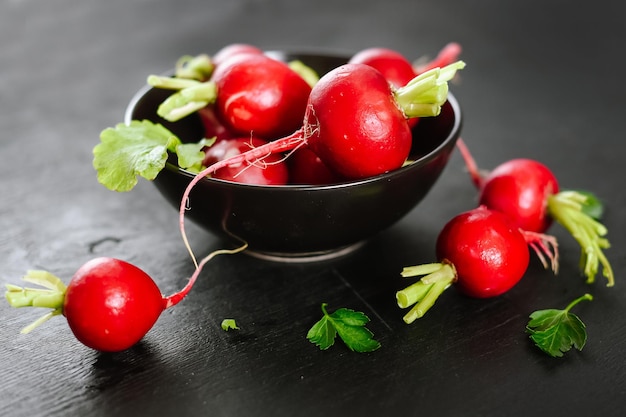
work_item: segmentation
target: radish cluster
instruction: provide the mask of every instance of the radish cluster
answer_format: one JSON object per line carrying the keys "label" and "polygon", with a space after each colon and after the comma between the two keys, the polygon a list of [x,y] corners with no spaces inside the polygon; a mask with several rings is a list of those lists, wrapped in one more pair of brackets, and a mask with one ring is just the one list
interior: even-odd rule
{"label": "radish cluster", "polygon": [[555,220],[566,228],[581,246],[580,264],[588,283],[593,283],[601,265],[603,274],[607,279],[607,286],[614,286],[614,278],[611,266],[603,251],[610,246],[605,236],[607,230],[598,220],[585,213],[584,208],[588,196],[579,192],[559,190],[559,184],[554,174],[543,164],[535,160],[520,158],[504,162],[486,174],[479,170],[464,141],[460,139],[456,142],[471,178],[479,192],[477,208],[457,215],[447,223],[439,234],[436,245],[437,263],[405,267],[400,275],[406,277],[423,276],[417,282],[396,293],[397,305],[402,308],[413,306],[404,317],[405,322],[410,323],[424,315],[444,291],[453,284],[464,294],[478,299],[499,296],[514,287],[524,275],[529,263],[529,248],[532,248],[546,268],[550,265],[556,274],[558,267],[558,246],[555,238],[545,233]]}
{"label": "radish cluster", "polygon": [[[237,153],[244,155],[213,166],[204,164],[201,176],[216,176],[234,181],[255,183],[253,177],[218,174],[227,165],[238,165],[241,170],[253,165],[262,168],[285,163],[289,174],[284,183],[317,185],[378,175],[399,168],[407,161],[413,138],[411,129],[420,117],[437,116],[447,96],[447,83],[465,63],[453,60],[458,56],[458,49],[447,47],[457,53],[440,53],[436,61],[444,65],[420,72],[413,68],[407,59],[382,65],[375,59],[363,59],[364,54],[371,58],[377,55],[401,55],[388,49],[374,48],[362,51],[347,63],[320,77],[299,61],[286,63],[272,58],[253,46],[238,44],[226,47],[217,53],[213,59],[205,55],[189,57],[178,64],[174,77],[149,76],[148,82],[152,87],[176,90],[158,109],[158,115],[172,122],[196,113],[205,127],[205,137],[215,138],[218,143],[226,139],[251,138],[250,142],[266,141],[266,146],[250,146],[249,154],[234,150],[223,154],[232,156]],[[408,66],[402,78],[396,77],[398,62]],[[267,155],[281,155],[283,160],[266,161]],[[301,153],[306,156],[290,158]]]}
{"label": "radish cluster", "polygon": [[[184,229],[184,216],[189,192],[199,180],[209,175],[225,180],[268,185],[280,185],[290,182],[313,184],[364,178],[400,168],[408,158],[412,142],[411,119],[438,115],[447,98],[448,82],[465,64],[461,61],[451,62],[456,55],[447,55],[450,61],[422,73],[417,72],[403,85],[394,84],[374,66],[356,62],[343,65],[320,77],[300,62],[285,63],[271,58],[253,45],[237,44],[226,47],[214,55],[184,56],[177,62],[175,75],[171,77],[149,76],[148,83],[156,87],[174,91],[160,106],[157,114],[172,123],[193,114],[203,122],[206,137],[215,140],[203,142],[201,168],[182,196],[179,222],[183,240],[197,268],[182,289],[168,296],[162,295],[155,281],[141,269],[120,259],[96,258],[79,267],[67,286],[60,279],[48,271],[29,271],[23,279],[40,287],[34,288],[7,285],[6,298],[13,307],[49,307],[50,312],[22,331],[27,333],[51,317],[63,314],[77,340],[94,350],[110,352],[125,350],[137,343],[154,325],[163,311],[180,303],[191,290],[204,265],[214,256],[223,253],[235,253],[245,249],[246,243],[234,250],[215,251],[198,262],[188,244]],[[117,125],[116,139],[125,139],[126,133],[135,141],[139,131],[132,126]],[[132,161],[134,156],[114,148],[104,161]],[[167,142],[173,136],[163,126],[154,129],[167,137]],[[126,171],[135,179],[134,169],[127,167]]]}
{"label": "radish cluster", "polygon": [[[545,234],[554,221],[565,227],[581,247],[580,265],[588,283],[593,283],[601,267],[608,286],[614,286],[614,276],[612,268],[603,251],[611,246],[605,236],[608,231],[599,221],[586,213],[584,209],[589,199],[588,194],[569,190],[561,191],[556,177],[547,166],[535,160],[524,158],[512,159],[501,164],[486,174],[479,170],[464,141],[459,139],[457,146],[461,152],[472,180],[479,192],[479,203],[504,214],[525,234],[531,245],[555,239]],[[557,254],[552,258],[555,263]]]}

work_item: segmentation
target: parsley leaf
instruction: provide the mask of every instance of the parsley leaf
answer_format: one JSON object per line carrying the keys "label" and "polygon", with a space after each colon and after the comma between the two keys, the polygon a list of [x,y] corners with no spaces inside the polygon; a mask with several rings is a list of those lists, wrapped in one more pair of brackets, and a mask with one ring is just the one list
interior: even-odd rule
{"label": "parsley leaf", "polygon": [[593,298],[590,294],[586,294],[572,301],[564,310],[553,309],[539,310],[532,313],[526,328],[527,332],[538,347],[546,353],[553,357],[560,357],[573,346],[581,352],[587,340],[586,326],[575,314],[570,313],[570,309],[583,300],[592,300]]}
{"label": "parsley leaf", "polygon": [[321,307],[323,313],[323,317],[311,327],[307,334],[309,341],[318,346],[321,350],[325,350],[333,346],[337,333],[344,343],[350,350],[358,352],[370,352],[380,348],[380,343],[373,339],[373,333],[364,326],[370,320],[364,313],[345,308],[341,308],[330,314],[326,310],[327,303],[323,303]]}

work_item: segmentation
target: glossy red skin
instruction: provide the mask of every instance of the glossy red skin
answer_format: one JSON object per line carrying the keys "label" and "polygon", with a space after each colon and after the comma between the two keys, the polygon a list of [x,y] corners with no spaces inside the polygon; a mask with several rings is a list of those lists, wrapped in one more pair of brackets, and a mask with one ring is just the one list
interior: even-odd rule
{"label": "glossy red skin", "polygon": [[304,133],[310,147],[331,170],[348,179],[359,179],[377,175],[397,169],[402,166],[409,154],[412,142],[412,133],[404,115],[395,102],[389,83],[379,71],[367,65],[361,64],[346,64],[332,70],[320,79],[311,93],[305,117]]}
{"label": "glossy red skin", "polygon": [[221,121],[217,115],[213,106],[209,105],[197,111],[199,117],[204,127],[204,138],[215,138],[218,140],[230,138],[234,138],[234,135]]}
{"label": "glossy red skin", "polygon": [[[396,89],[404,86],[410,82],[416,75],[413,65],[405,56],[398,52],[391,49],[378,47],[374,47],[365,49],[357,53],[350,59],[349,63],[359,63],[368,65],[380,71],[385,77]],[[420,118],[412,118],[407,120],[410,126],[414,127]]]}
{"label": "glossy red skin", "polygon": [[[211,177],[241,183],[264,185],[286,185],[289,179],[289,170],[282,154],[271,154],[264,157],[263,161],[256,164],[246,164],[245,170],[243,165],[228,166],[217,170]],[[229,139],[224,139],[214,144],[205,150],[206,155],[203,164],[209,166],[217,162],[238,154],[244,153],[254,147],[262,146],[268,142],[257,138],[233,138]]]}
{"label": "glossy red skin", "polygon": [[386,48],[369,48],[363,50],[352,56],[349,63],[356,63],[365,64],[373,67],[380,71],[387,80],[396,88],[403,87],[416,76],[412,64],[399,52]]}
{"label": "glossy red skin", "polygon": [[514,159],[498,166],[485,177],[480,191],[479,202],[483,205],[506,214],[516,226],[523,230],[540,233],[545,232],[552,223],[552,219],[548,212],[548,197],[559,192],[559,187],[556,177],[547,167],[539,162],[528,159]]}
{"label": "glossy red skin", "polygon": [[320,185],[335,183],[341,181],[341,177],[329,169],[313,151],[306,147],[301,147],[293,152],[289,157],[287,161],[289,169],[289,180],[290,184]]}
{"label": "glossy red skin", "polygon": [[240,43],[236,43],[225,46],[215,53],[211,58],[212,61],[215,66],[218,66],[228,59],[234,56],[242,54],[263,54],[262,50],[254,46],[249,44]]}
{"label": "glossy red skin", "polygon": [[507,217],[501,213],[487,209],[482,206],[461,214],[455,217],[447,223],[439,234],[436,244],[436,250],[438,259],[452,264],[455,268],[458,276],[455,285],[463,293],[474,298],[485,298],[498,296],[513,288],[522,278],[528,267],[530,255],[527,243],[519,230],[508,221]]}
{"label": "glossy red skin", "polygon": [[286,64],[263,55],[253,54],[240,54],[225,61],[215,69],[212,80],[216,83],[218,91],[215,105],[218,116],[227,127],[236,134],[243,136],[252,135],[268,140],[279,138],[294,132],[301,127],[311,88],[309,84]]}
{"label": "glossy red skin", "polygon": [[165,304],[159,289],[152,279],[143,271],[127,262],[111,258],[95,258],[82,265],[74,275],[67,289],[64,301],[63,312],[74,335],[83,344],[98,351],[113,352],[125,350],[137,343],[153,326],[164,309]]}

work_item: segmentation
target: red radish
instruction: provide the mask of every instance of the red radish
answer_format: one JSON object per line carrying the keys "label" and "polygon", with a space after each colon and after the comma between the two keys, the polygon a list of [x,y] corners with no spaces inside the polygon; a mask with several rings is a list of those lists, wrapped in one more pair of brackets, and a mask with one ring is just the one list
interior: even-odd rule
{"label": "red radish", "polygon": [[222,121],[235,133],[248,134],[267,139],[274,139],[289,134],[301,126],[311,88],[309,84],[286,64],[263,55],[238,55],[227,60],[217,67],[212,78],[217,87],[216,110]]}
{"label": "red radish", "polygon": [[481,180],[479,203],[507,214],[520,229],[541,233],[545,232],[553,222],[548,213],[548,197],[559,192],[559,186],[557,180],[551,171],[543,164],[537,161],[529,159],[514,159],[500,165],[489,173],[486,177]]}
{"label": "red radish", "polygon": [[200,54],[196,56],[191,56],[187,55],[183,56],[177,61],[175,69],[175,77],[179,78],[195,80],[203,82],[209,80],[216,66],[220,65],[225,61],[234,56],[246,54],[263,54],[263,51],[254,46],[246,44],[231,44],[220,49],[216,54],[211,57],[205,54]]}
{"label": "red radish", "polygon": [[30,271],[23,277],[24,281],[40,285],[46,289],[23,287],[7,284],[6,298],[13,307],[37,307],[52,308],[50,312],[21,331],[26,334],[53,316],[64,315],[76,339],[86,346],[99,351],[112,352],[126,350],[141,340],[153,326],[163,311],[179,303],[190,291],[203,266],[214,256],[223,253],[234,253],[244,249],[245,246],[232,251],[216,251],[204,258],[184,288],[177,293],[164,297],[151,277],[134,265],[118,259],[102,257],[93,259],[87,262],[78,269],[67,286],[57,276],[45,271]]}
{"label": "red radish", "polygon": [[484,174],[480,172],[464,141],[459,139],[457,146],[463,157],[473,182],[479,190],[479,203],[507,215],[515,225],[530,236],[542,238],[543,234],[555,220],[566,228],[580,245],[582,250],[581,263],[588,282],[594,282],[600,263],[603,268],[603,274],[608,280],[607,286],[614,286],[614,278],[612,269],[602,250],[610,246],[608,240],[603,237],[608,231],[601,223],[582,212],[587,196],[573,191],[559,191],[559,185],[555,176],[544,164],[534,160],[523,158],[514,159],[503,163],[488,173]]}
{"label": "red radish", "polygon": [[351,57],[348,63],[356,63],[365,64],[373,67],[380,71],[385,77],[396,89],[404,86],[416,76],[412,63],[403,55],[399,52],[388,48],[374,47],[362,50]]}
{"label": "red radish", "polygon": [[289,181],[291,184],[312,185],[321,185],[339,182],[343,179],[328,168],[316,154],[307,147],[301,147],[291,153],[287,161],[289,169]]}
{"label": "red radish", "polygon": [[168,121],[176,121],[214,102],[216,113],[221,122],[234,133],[240,135],[252,135],[266,139],[273,139],[289,134],[301,126],[311,87],[305,79],[285,63],[261,54],[244,54],[236,54],[217,65],[209,81],[203,82],[166,77],[152,76],[148,77],[148,83],[159,88],[178,90],[164,101],[158,108],[157,113]]}
{"label": "red radish", "polygon": [[388,48],[378,47],[367,48],[358,52],[350,59],[349,63],[361,63],[369,65],[379,70],[391,82],[394,87],[398,88],[403,86],[415,76],[435,68],[441,68],[449,65],[457,61],[462,51],[461,45],[455,42],[451,42],[443,47],[434,60],[428,60],[420,57],[419,61],[426,61],[419,65],[414,64],[408,60],[408,58],[399,52]]}
{"label": "red radish", "polygon": [[[387,80],[395,88],[399,88],[404,86],[416,76],[411,62],[403,55],[399,52],[386,48],[367,48],[354,55],[349,61],[349,63],[358,63],[368,65],[380,71]],[[420,118],[409,118],[408,123],[412,129],[418,122]]]}
{"label": "red radish", "polygon": [[211,104],[208,105],[198,110],[197,112],[204,128],[204,138],[215,138],[217,142],[218,140],[233,138],[235,135],[224,125],[215,112],[214,106]]}
{"label": "red radish", "polygon": [[120,260],[109,258],[96,258],[81,266],[74,275],[66,291],[63,306],[63,314],[76,338],[87,346],[100,351],[120,351],[128,348],[136,343],[151,329],[165,307],[165,302],[158,287],[147,274],[135,266]]}
{"label": "red radish", "polygon": [[[257,162],[244,161],[240,164],[230,165],[219,169],[214,172],[211,177],[230,181],[250,184],[265,185],[285,185],[288,181],[289,173],[287,165],[283,156],[279,154],[271,154],[262,160]],[[245,152],[253,148],[267,144],[267,142],[258,138],[234,138],[232,139],[225,139],[215,143],[206,149],[206,155],[202,165],[208,166],[220,161]]]}
{"label": "red radish", "polygon": [[241,43],[236,43],[225,46],[221,49],[212,56],[213,65],[217,66],[221,65],[223,62],[234,56],[244,54],[255,54],[259,55],[263,54],[263,51],[257,47],[249,44]]}
{"label": "red radish", "polygon": [[[447,66],[458,60],[461,50],[460,44],[454,43],[450,43],[439,53],[436,59],[427,63],[419,68],[414,67],[412,63],[400,52],[387,48],[376,47],[364,49],[356,54],[350,59],[349,63],[360,63],[372,66],[381,72],[394,88],[399,88],[405,85],[412,80],[415,76],[434,68]],[[408,120],[409,124],[413,129],[420,119],[415,117]]]}
{"label": "red radish", "polygon": [[[435,68],[444,67],[458,60],[462,50],[461,45],[455,42],[451,42],[444,46],[435,58],[431,60],[423,59],[419,59],[418,62],[414,66],[414,70],[416,74],[420,74]],[[420,61],[427,61],[423,63]]]}
{"label": "red radish", "polygon": [[366,65],[360,64],[346,64],[334,70],[320,79],[311,93],[305,119],[305,128],[304,133],[310,147],[330,169],[347,178],[362,178],[376,175],[399,168],[409,155],[412,143],[412,134],[407,122],[407,118],[398,105],[386,79],[380,72]]}
{"label": "red radish", "polygon": [[516,285],[526,272],[529,262],[529,249],[523,236],[505,215],[481,206],[456,216],[445,225],[438,236],[436,244],[437,263],[407,267],[403,269],[402,276],[407,277],[425,275],[418,282],[396,293],[398,305],[403,309],[416,304],[403,318],[407,324],[422,316],[428,311],[442,292],[452,284],[465,295],[477,298],[485,298],[498,296],[508,291]]}

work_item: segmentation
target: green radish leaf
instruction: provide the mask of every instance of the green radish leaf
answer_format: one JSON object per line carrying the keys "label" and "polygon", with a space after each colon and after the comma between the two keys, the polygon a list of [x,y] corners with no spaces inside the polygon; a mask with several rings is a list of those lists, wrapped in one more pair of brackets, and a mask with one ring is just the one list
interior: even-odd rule
{"label": "green radish leaf", "polygon": [[101,132],[100,138],[101,142],[93,148],[93,165],[97,173],[98,181],[111,190],[124,192],[129,191],[137,184],[139,176],[152,181],[164,167],[168,156],[168,151],[175,152],[177,146],[182,142],[175,135],[162,125],[153,123],[147,120],[140,121],[134,120],[128,125],[121,123],[112,128],[108,128]]}
{"label": "green radish leaf", "polygon": [[571,303],[563,310],[555,309],[548,309],[535,311],[530,316],[526,329],[534,343],[543,351],[553,357],[561,357],[566,352],[570,350],[572,346],[581,351],[585,345],[587,340],[586,326],[579,317],[569,311],[570,309],[579,302],[583,300],[592,300],[592,295],[587,294],[578,298]]}
{"label": "green radish leaf", "polygon": [[216,138],[204,139],[196,143],[187,143],[176,145],[176,153],[178,157],[178,165],[182,168],[194,173],[199,173],[202,169],[202,163],[205,157],[203,147],[210,146],[215,142]]}

